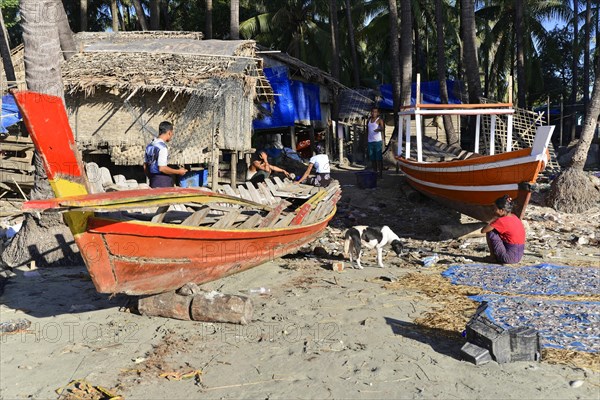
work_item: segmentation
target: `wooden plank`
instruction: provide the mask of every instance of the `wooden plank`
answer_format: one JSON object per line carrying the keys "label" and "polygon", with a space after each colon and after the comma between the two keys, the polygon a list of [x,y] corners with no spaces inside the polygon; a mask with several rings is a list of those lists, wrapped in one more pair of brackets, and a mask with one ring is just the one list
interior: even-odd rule
{"label": "wooden plank", "polygon": [[252,182],[247,182],[246,185],[248,191],[253,201],[258,202],[256,203],[266,204],[266,199],[262,198],[260,194],[253,184]]}
{"label": "wooden plank", "polygon": [[256,213],[249,218],[236,228],[239,229],[250,229],[255,227],[259,224],[263,217],[260,213]]}
{"label": "wooden plank", "polygon": [[240,185],[238,188],[239,194],[240,192],[240,197],[241,197],[246,200],[253,201],[253,200],[250,194],[246,188]]}
{"label": "wooden plank", "polygon": [[240,214],[240,210],[235,210],[231,211],[220,219],[212,226],[213,228],[224,229],[229,227],[235,223],[237,219],[237,218]]}
{"label": "wooden plank", "polygon": [[152,218],[151,222],[156,223],[162,223],[164,219],[169,208],[169,206],[163,206],[159,207],[156,213]]}
{"label": "wooden plank", "polygon": [[277,201],[270,191],[267,186],[264,182],[262,182],[258,184],[259,188],[259,189],[265,198],[268,205],[269,204],[275,204],[278,202]]}
{"label": "wooden plank", "polygon": [[285,186],[282,180],[277,176],[276,176],[272,178],[274,179],[273,180],[277,186],[281,189],[283,189]]}
{"label": "wooden plank", "polygon": [[205,208],[198,211],[196,211],[182,222],[181,225],[186,226],[198,226],[201,222],[208,214],[211,210],[209,208]]}
{"label": "wooden plank", "polygon": [[288,214],[287,214],[283,217],[279,219],[275,225],[272,227],[277,228],[281,228],[289,226],[289,225],[295,216],[295,214],[294,213],[290,213]]}
{"label": "wooden plank", "polygon": [[261,223],[260,222],[259,228],[269,227],[276,222],[283,210],[285,206],[285,204],[282,200],[276,207],[267,214]]}
{"label": "wooden plank", "polygon": [[221,185],[222,188],[226,194],[231,196],[240,197],[239,192],[237,192],[228,184],[224,184],[226,185]]}

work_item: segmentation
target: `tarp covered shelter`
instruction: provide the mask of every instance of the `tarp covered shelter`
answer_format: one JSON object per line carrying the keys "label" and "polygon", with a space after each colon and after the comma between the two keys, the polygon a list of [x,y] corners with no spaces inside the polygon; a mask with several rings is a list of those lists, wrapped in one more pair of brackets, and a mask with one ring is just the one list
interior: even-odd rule
{"label": "tarp covered shelter", "polygon": [[[322,120],[320,102],[320,89],[319,85],[307,82],[289,79],[289,68],[286,66],[276,66],[269,68],[265,68],[264,72],[276,95],[275,103],[270,114],[254,120],[253,125],[254,129],[269,129],[294,126],[295,122],[308,125],[313,121],[318,121]],[[264,105],[268,110],[268,104]]]}

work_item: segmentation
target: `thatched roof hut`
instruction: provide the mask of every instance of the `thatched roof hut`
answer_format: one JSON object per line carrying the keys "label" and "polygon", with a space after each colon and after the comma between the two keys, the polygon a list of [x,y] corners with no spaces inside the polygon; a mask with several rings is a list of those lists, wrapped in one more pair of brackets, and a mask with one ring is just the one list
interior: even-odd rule
{"label": "thatched roof hut", "polygon": [[203,34],[196,32],[160,32],[80,33],[74,36],[80,50],[61,65],[65,93],[65,99],[71,124],[78,144],[84,151],[108,153],[116,165],[140,165],[143,161],[144,146],[156,135],[159,123],[165,119],[175,124],[175,136],[170,145],[170,162],[184,164],[202,163],[210,160],[213,147],[223,150],[249,151],[253,116],[256,112],[255,103],[273,102],[273,92],[262,71],[262,60],[257,58],[254,41],[241,41],[201,40]]}

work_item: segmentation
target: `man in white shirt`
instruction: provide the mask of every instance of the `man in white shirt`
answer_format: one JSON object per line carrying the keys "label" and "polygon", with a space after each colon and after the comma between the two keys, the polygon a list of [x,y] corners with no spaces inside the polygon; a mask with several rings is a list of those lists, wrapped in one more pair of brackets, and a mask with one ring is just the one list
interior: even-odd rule
{"label": "man in white shirt", "polygon": [[151,188],[169,187],[173,187],[173,181],[171,175],[183,175],[188,171],[184,168],[175,169],[168,166],[168,152],[167,143],[172,139],[174,134],[173,129],[173,125],[167,121],[162,121],[159,126],[159,135],[145,148],[144,171],[149,179],[149,184]]}

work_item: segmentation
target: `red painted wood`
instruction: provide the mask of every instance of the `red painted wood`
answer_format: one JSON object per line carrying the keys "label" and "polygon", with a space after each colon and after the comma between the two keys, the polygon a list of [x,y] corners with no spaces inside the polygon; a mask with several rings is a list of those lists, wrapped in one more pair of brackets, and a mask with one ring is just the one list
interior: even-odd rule
{"label": "red painted wood", "polygon": [[117,285],[110,259],[110,255],[101,235],[88,233],[87,232],[75,236],[75,240],[89,272],[93,282],[96,288],[102,287],[105,293],[111,293],[116,291]]}
{"label": "red painted wood", "polygon": [[26,91],[14,93],[14,96],[26,126],[36,148],[41,155],[49,179],[53,180],[60,176],[75,180],[83,183],[84,181],[76,178],[85,178],[83,168],[66,113],[65,107],[61,98],[59,97]]}
{"label": "red painted wood", "polygon": [[[124,293],[135,295],[157,293],[176,289],[188,282],[202,283],[214,280],[252,267],[294,251],[299,247],[309,242],[320,234],[325,229],[330,218],[310,226],[277,230],[261,230],[266,237],[247,238],[243,236],[226,240],[208,240],[201,237],[192,239],[188,236],[156,237],[149,235],[106,233],[102,235],[110,254],[112,270],[116,278],[116,283],[106,285],[98,279],[94,281],[97,291],[104,293]],[[91,263],[85,262],[91,274],[97,276],[106,274],[107,264]]]}

